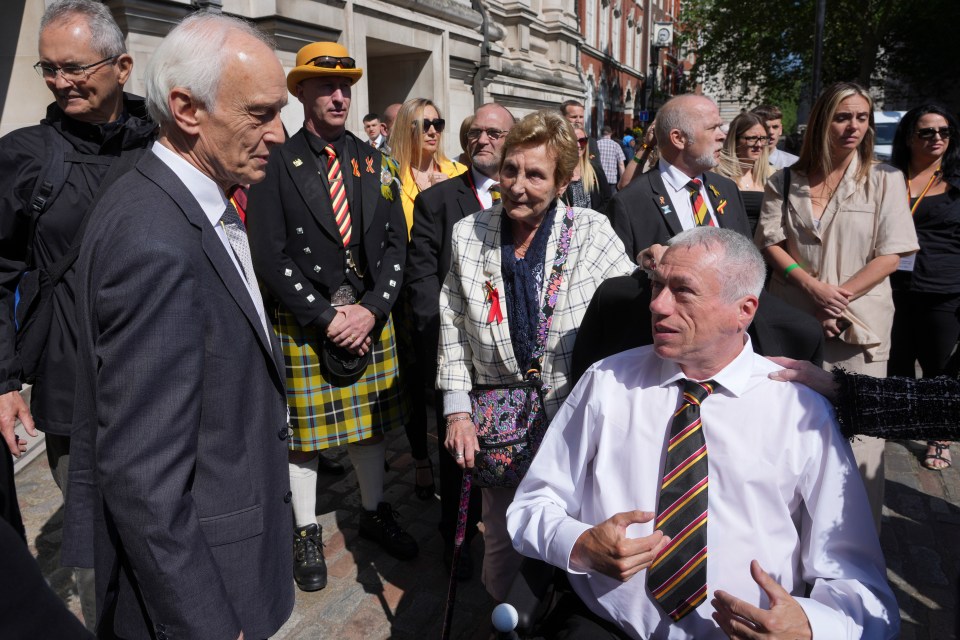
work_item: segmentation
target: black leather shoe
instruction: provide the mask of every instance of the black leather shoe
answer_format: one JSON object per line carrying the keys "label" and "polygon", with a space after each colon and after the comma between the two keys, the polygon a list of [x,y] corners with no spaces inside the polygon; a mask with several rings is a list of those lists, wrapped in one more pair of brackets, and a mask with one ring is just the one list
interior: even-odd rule
{"label": "black leather shoe", "polygon": [[[465,542],[461,549],[461,553],[457,568],[456,577],[458,581],[466,581],[472,578],[474,569],[472,557],[470,550],[469,544]],[[451,545],[445,548],[443,556],[443,561],[449,573],[452,568],[454,549]]]}
{"label": "black leather shoe", "polygon": [[296,584],[302,591],[309,592],[321,590],[327,585],[327,570],[322,552],[321,528],[316,523],[305,527],[296,527],[294,535],[294,575]]}
{"label": "black leather shoe", "polygon": [[408,560],[417,556],[419,549],[416,541],[398,525],[395,519],[395,513],[389,503],[380,502],[376,511],[363,510],[360,515],[359,526],[359,536],[376,542],[389,554],[401,560]]}
{"label": "black leather shoe", "polygon": [[318,455],[318,473],[329,475],[342,475],[346,473],[345,467],[340,463],[325,457],[322,453]]}

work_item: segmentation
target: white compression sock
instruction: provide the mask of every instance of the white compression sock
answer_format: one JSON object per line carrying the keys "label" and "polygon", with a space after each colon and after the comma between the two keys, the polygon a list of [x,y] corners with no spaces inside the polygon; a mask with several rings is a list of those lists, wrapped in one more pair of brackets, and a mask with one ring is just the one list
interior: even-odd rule
{"label": "white compression sock", "polygon": [[361,495],[362,506],[365,510],[374,511],[383,498],[384,468],[384,463],[386,448],[386,441],[381,441],[380,443],[362,446],[357,444],[347,444],[347,452],[356,472]]}
{"label": "white compression sock", "polygon": [[289,462],[289,469],[292,498],[292,504],[297,527],[304,527],[316,523],[317,460],[314,458],[306,462],[298,463]]}

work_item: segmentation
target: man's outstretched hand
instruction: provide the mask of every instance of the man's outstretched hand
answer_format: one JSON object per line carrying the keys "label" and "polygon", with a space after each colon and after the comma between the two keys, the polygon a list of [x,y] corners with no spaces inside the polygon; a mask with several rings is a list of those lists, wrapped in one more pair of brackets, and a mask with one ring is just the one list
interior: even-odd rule
{"label": "man's outstretched hand", "polygon": [[571,565],[576,569],[589,572],[598,572],[624,582],[628,580],[640,571],[649,567],[670,539],[659,530],[644,538],[626,538],[626,531],[628,526],[635,523],[647,523],[655,517],[654,513],[636,510],[617,514],[581,534],[575,544],[571,553]]}
{"label": "man's outstretched hand", "polygon": [[760,566],[758,561],[753,560],[750,567],[752,579],[767,593],[770,604],[770,609],[762,609],[752,605],[723,591],[716,591],[711,603],[715,610],[712,616],[729,638],[736,640],[754,640],[765,639],[788,640],[812,640],[812,633],[806,613],[796,600],[777,582],[770,577]]}

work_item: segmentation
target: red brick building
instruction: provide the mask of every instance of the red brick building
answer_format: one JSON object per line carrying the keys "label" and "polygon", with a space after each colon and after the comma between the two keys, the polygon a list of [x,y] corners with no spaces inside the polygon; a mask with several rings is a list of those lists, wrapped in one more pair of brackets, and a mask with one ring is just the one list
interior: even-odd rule
{"label": "red brick building", "polygon": [[[589,130],[592,135],[598,135],[603,125],[610,125],[616,137],[641,121],[644,113],[650,113],[669,96],[682,90],[684,68],[682,62],[678,63],[678,51],[672,36],[680,9],[680,0],[576,0],[580,31],[584,40],[581,50],[581,74],[585,87],[585,104]],[[656,83],[651,81],[655,69]]]}

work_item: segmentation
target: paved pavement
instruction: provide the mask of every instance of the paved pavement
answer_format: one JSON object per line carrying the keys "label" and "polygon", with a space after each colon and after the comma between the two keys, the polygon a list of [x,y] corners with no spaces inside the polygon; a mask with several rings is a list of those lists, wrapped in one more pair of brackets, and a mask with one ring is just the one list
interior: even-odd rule
{"label": "paved pavement", "polygon": [[[404,526],[420,543],[421,555],[411,563],[394,560],[357,535],[359,492],[353,472],[337,478],[321,477],[317,503],[330,576],[328,588],[311,594],[299,592],[292,617],[274,638],[291,640],[310,639],[439,638],[448,583],[441,560],[442,547],[435,526],[439,513],[438,501],[421,502],[413,493],[414,468],[402,430],[388,435],[391,470],[387,475],[387,498],[400,513]],[[887,447],[887,490],[881,537],[888,564],[888,575],[901,607],[903,640],[953,638],[957,603],[957,578],[960,572],[960,474],[956,467],[937,474],[920,468],[918,456],[925,450],[919,442],[888,442]],[[76,614],[80,606],[70,572],[57,567],[57,549],[61,533],[62,504],[44,456],[40,456],[17,476],[18,491],[31,545],[52,585]],[[453,637],[473,640],[486,639],[489,634],[489,614],[493,606],[476,578],[459,586]],[[473,555],[478,564],[483,552],[480,535],[474,540]],[[339,460],[350,467],[344,450],[334,450]]]}

